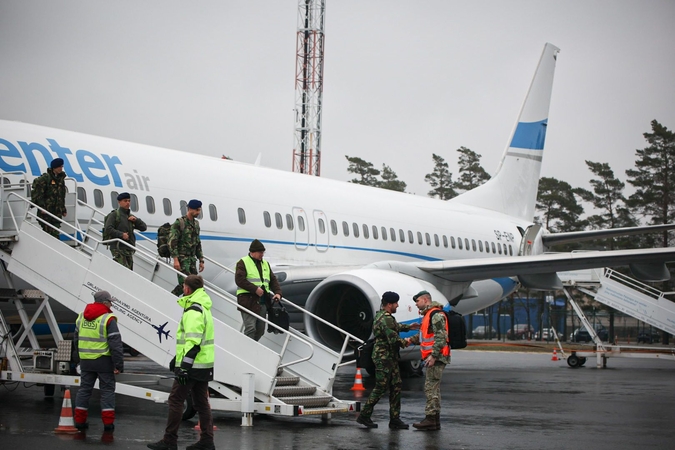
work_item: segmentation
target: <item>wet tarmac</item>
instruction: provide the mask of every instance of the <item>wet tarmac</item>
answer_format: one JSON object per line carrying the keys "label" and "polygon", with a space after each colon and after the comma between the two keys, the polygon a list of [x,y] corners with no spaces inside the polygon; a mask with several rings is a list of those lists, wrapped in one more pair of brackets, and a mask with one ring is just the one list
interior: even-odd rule
{"label": "wet tarmac", "polygon": [[[326,424],[316,417],[296,418],[255,416],[253,428],[241,427],[240,413],[218,412],[214,414],[216,449],[541,449],[671,449],[675,440],[675,361],[610,358],[608,369],[596,369],[590,360],[584,368],[570,369],[565,361],[553,362],[549,354],[465,351],[453,351],[453,364],[444,372],[442,406],[442,430],[430,432],[388,429],[388,404],[386,395],[377,406],[372,419],[380,425],[378,429],[367,429],[355,423],[355,415],[336,415]],[[156,441],[163,436],[167,406],[122,396],[117,397],[117,428],[113,435],[104,435],[96,392],[90,405],[90,428],[85,435],[57,436],[52,432],[58,424],[64,394],[57,389],[54,399],[45,399],[42,387],[7,383],[0,385],[0,450],[36,449],[82,449],[87,448],[144,449],[146,443]],[[409,424],[424,417],[423,378],[404,379],[402,401],[402,419]],[[338,398],[353,399],[354,367],[347,367],[339,372],[334,392]],[[179,438],[179,450],[198,440],[194,419],[183,424]],[[141,357],[127,359],[127,371],[146,369],[162,370]],[[363,402],[372,387],[373,379],[364,375],[365,392]]]}

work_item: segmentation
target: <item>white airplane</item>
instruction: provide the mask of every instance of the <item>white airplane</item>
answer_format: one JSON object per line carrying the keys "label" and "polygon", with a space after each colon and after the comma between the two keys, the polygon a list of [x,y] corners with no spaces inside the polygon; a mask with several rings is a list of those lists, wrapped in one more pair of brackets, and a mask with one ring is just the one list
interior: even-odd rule
{"label": "white airplane", "polygon": [[[158,227],[184,213],[186,202],[195,197],[203,202],[201,236],[205,255],[231,267],[247,252],[251,239],[261,239],[267,248],[266,256],[283,286],[284,296],[364,340],[370,336],[372,319],[379,306],[382,293],[391,289],[401,296],[397,317],[402,323],[420,320],[411,297],[420,290],[429,290],[434,300],[450,305],[461,314],[471,313],[496,303],[523,285],[534,289],[551,289],[559,286],[558,271],[631,264],[642,279],[658,280],[668,278],[664,262],[675,260],[673,248],[560,254],[543,254],[552,243],[662,230],[668,226],[553,234],[532,222],[544,149],[554,71],[559,48],[546,44],[524,104],[495,176],[482,186],[446,201],[287,172],[215,158],[15,122],[0,120],[0,172],[24,172],[29,179],[39,176],[56,156],[65,159],[64,172],[77,182],[78,198],[106,213],[117,206],[116,194],[125,190],[132,194],[132,211],[148,224],[151,238]],[[339,348],[342,341],[335,331],[310,318],[305,319],[306,333],[332,348]],[[232,274],[208,265],[203,275],[212,282],[234,293]]]}

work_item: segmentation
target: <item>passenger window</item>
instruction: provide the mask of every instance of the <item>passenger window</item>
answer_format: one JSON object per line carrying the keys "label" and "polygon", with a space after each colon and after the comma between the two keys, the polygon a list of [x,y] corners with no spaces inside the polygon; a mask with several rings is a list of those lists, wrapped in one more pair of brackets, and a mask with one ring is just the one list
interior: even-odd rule
{"label": "passenger window", "polygon": [[399,229],[399,240],[403,243],[405,243],[405,234],[403,230],[401,229]]}
{"label": "passenger window", "polygon": [[456,248],[456,244],[455,239],[452,235],[451,238],[451,246],[454,250]]}
{"label": "passenger window", "polygon": [[507,245],[505,244],[503,244],[503,249],[504,255],[505,255],[509,254],[507,252]]}
{"label": "passenger window", "polygon": [[305,224],[304,219],[302,216],[298,216],[298,227],[299,231],[304,232],[305,230]]}
{"label": "passenger window", "polygon": [[214,204],[210,204],[209,207],[210,219],[215,222],[218,219],[217,210],[216,206]]}
{"label": "passenger window", "polygon": [[359,237],[359,228],[357,224],[355,223],[352,224],[352,225],[354,237],[357,238]]}
{"label": "passenger window", "polygon": [[437,234],[434,234],[434,242],[436,247],[439,247],[440,245],[439,238]]}
{"label": "passenger window", "polygon": [[373,239],[378,239],[378,230],[376,226],[374,224],[372,227],[372,231]]}
{"label": "passenger window", "polygon": [[423,244],[423,238],[421,232],[417,232],[418,244],[421,245]]}
{"label": "passenger window", "polygon": [[103,195],[102,191],[99,189],[95,189],[94,192],[94,201],[95,205],[97,208],[101,208],[104,206]]}
{"label": "passenger window", "polygon": [[279,213],[275,213],[275,222],[277,229],[282,229],[283,227],[283,218],[281,214]]}
{"label": "passenger window", "polygon": [[497,253],[494,242],[492,242],[491,245],[492,253],[495,254]]}
{"label": "passenger window", "polygon": [[245,225],[246,223],[246,217],[245,212],[243,208],[238,208],[238,219],[240,224]]}
{"label": "passenger window", "polygon": [[118,205],[117,197],[119,192],[113,191],[111,193],[111,204],[113,208],[116,208]]}
{"label": "passenger window", "polygon": [[509,255],[512,256],[513,256],[513,251],[512,246],[513,245],[509,244]]}
{"label": "passenger window", "polygon": [[485,243],[485,249],[486,253],[490,253],[490,247],[488,242],[486,240]]}
{"label": "passenger window", "polygon": [[349,227],[347,222],[345,221],[342,222],[343,233],[345,237],[348,237],[349,235]]}
{"label": "passenger window", "polygon": [[130,206],[130,210],[133,212],[137,212],[139,209],[139,204],[137,196],[134,194],[130,194],[130,199],[131,201]]}
{"label": "passenger window", "polygon": [[467,251],[470,251],[469,242],[468,238],[464,238],[465,243],[465,247]]}
{"label": "passenger window", "polygon": [[77,187],[77,196],[78,200],[84,203],[88,202],[87,201],[87,197],[85,189],[82,187]]}
{"label": "passenger window", "polygon": [[292,215],[288,214],[286,216],[286,220],[287,228],[292,231],[294,228],[294,223]]}
{"label": "passenger window", "polygon": [[392,242],[395,242],[396,240],[396,231],[392,228],[390,228],[390,238]]}
{"label": "passenger window", "polygon": [[263,215],[264,217],[264,223],[267,228],[270,228],[271,226],[271,217],[269,212],[268,211],[264,211]]}
{"label": "passenger window", "polygon": [[388,237],[387,235],[387,231],[385,227],[381,227],[381,231],[382,239],[386,241]]}
{"label": "passenger window", "polygon": [[471,240],[472,246],[472,250],[475,252],[477,249],[476,245],[476,241],[473,239]]}
{"label": "passenger window", "polygon": [[180,210],[181,216],[185,216],[187,213],[187,202],[183,200],[181,200],[180,203]]}
{"label": "passenger window", "polygon": [[431,244],[431,240],[430,235],[429,233],[425,233],[425,240],[427,245],[430,246]]}
{"label": "passenger window", "polygon": [[367,225],[365,224],[362,225],[363,229],[363,235],[365,239],[368,239],[369,237],[369,230]]}
{"label": "passenger window", "polygon": [[413,244],[414,242],[414,236],[412,231],[410,230],[408,230],[408,235],[409,243]]}
{"label": "passenger window", "polygon": [[498,254],[499,253],[501,256],[502,252],[502,248],[500,243],[497,243]]}
{"label": "passenger window", "polygon": [[480,253],[481,252],[483,252],[483,242],[479,240],[478,243]]}
{"label": "passenger window", "polygon": [[332,235],[337,235],[338,231],[337,226],[337,224],[335,220],[331,220],[330,222],[331,226],[331,231]]}
{"label": "passenger window", "polygon": [[323,219],[319,217],[318,221],[318,225],[319,233],[321,234],[325,234],[325,224]]}
{"label": "passenger window", "polygon": [[443,246],[446,248],[448,248],[448,240],[446,235],[443,235]]}
{"label": "passenger window", "polygon": [[463,250],[463,242],[462,238],[457,238],[458,244],[458,249]]}
{"label": "passenger window", "polygon": [[172,206],[170,201],[168,198],[164,198],[163,200],[163,204],[164,214],[167,216],[171,216],[172,214]]}
{"label": "passenger window", "polygon": [[155,205],[154,198],[150,196],[146,196],[146,208],[149,214],[154,214],[155,212]]}

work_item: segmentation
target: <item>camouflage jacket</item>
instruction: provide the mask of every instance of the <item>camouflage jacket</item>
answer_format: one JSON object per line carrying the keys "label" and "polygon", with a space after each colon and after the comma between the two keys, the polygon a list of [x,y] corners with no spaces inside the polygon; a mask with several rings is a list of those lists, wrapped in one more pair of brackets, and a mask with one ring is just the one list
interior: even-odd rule
{"label": "camouflage jacket", "polygon": [[32,185],[31,194],[31,198],[34,203],[48,211],[55,216],[60,217],[66,212],[65,201],[66,190],[65,181],[66,175],[64,171],[57,175],[53,173],[53,169],[48,168],[46,173],[35,179]]}
{"label": "camouflage jacket", "polygon": [[200,229],[198,219],[190,220],[187,216],[183,216],[175,221],[171,226],[168,245],[169,245],[170,253],[172,258],[181,257],[195,257],[200,260],[203,259],[202,247],[200,237]]}
{"label": "camouflage jacket", "polygon": [[[117,238],[122,239],[123,233],[128,233],[129,238],[127,242],[132,246],[135,246],[136,238],[134,233],[134,229],[143,232],[147,230],[147,225],[141,219],[137,217],[135,222],[129,221],[129,216],[136,216],[129,211],[131,210],[119,207],[115,210],[114,210],[108,215],[104,225],[104,228],[111,238]],[[115,248],[119,247],[125,249],[129,248],[121,244],[113,243],[110,247]]]}
{"label": "camouflage jacket", "polygon": [[[431,325],[433,327],[434,337],[434,342],[432,356],[438,361],[446,364],[450,364],[450,356],[442,356],[441,351],[448,341],[448,337],[445,326],[446,319],[444,314],[440,313],[437,313],[432,316]],[[421,314],[424,315],[428,314],[432,308],[443,308],[443,305],[433,301]],[[421,334],[418,334],[411,337],[411,344],[419,345],[420,339]]]}
{"label": "camouflage jacket", "polygon": [[372,356],[374,361],[397,361],[399,357],[399,348],[404,348],[406,343],[404,339],[399,336],[399,332],[410,331],[409,325],[399,324],[391,314],[383,310],[381,310],[376,313],[373,324],[373,332],[375,339]]}

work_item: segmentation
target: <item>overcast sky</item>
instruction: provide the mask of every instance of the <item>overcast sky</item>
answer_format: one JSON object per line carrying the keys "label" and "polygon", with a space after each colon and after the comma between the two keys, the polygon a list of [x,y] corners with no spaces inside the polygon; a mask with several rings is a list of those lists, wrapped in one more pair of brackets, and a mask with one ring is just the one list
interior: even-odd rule
{"label": "overcast sky", "polygon": [[[545,42],[561,47],[556,70],[542,173],[586,188],[591,175],[583,160],[608,162],[621,180],[635,161],[635,150],[647,146],[642,133],[649,131],[652,118],[675,129],[675,2],[671,0],[627,1],[469,1],[327,0],[323,113],[322,177],[348,180],[346,155],[362,157],[379,168],[386,162],[408,186],[408,191],[424,196],[430,189],[423,176],[433,170],[432,152],[444,157],[457,178],[457,148],[463,145],[482,155],[483,166],[493,174],[510,135]],[[229,1],[56,1],[0,0],[0,117],[81,132],[215,156],[227,155],[236,160],[252,163],[262,153],[262,165],[291,171],[294,127],[294,82],[298,0]]]}

